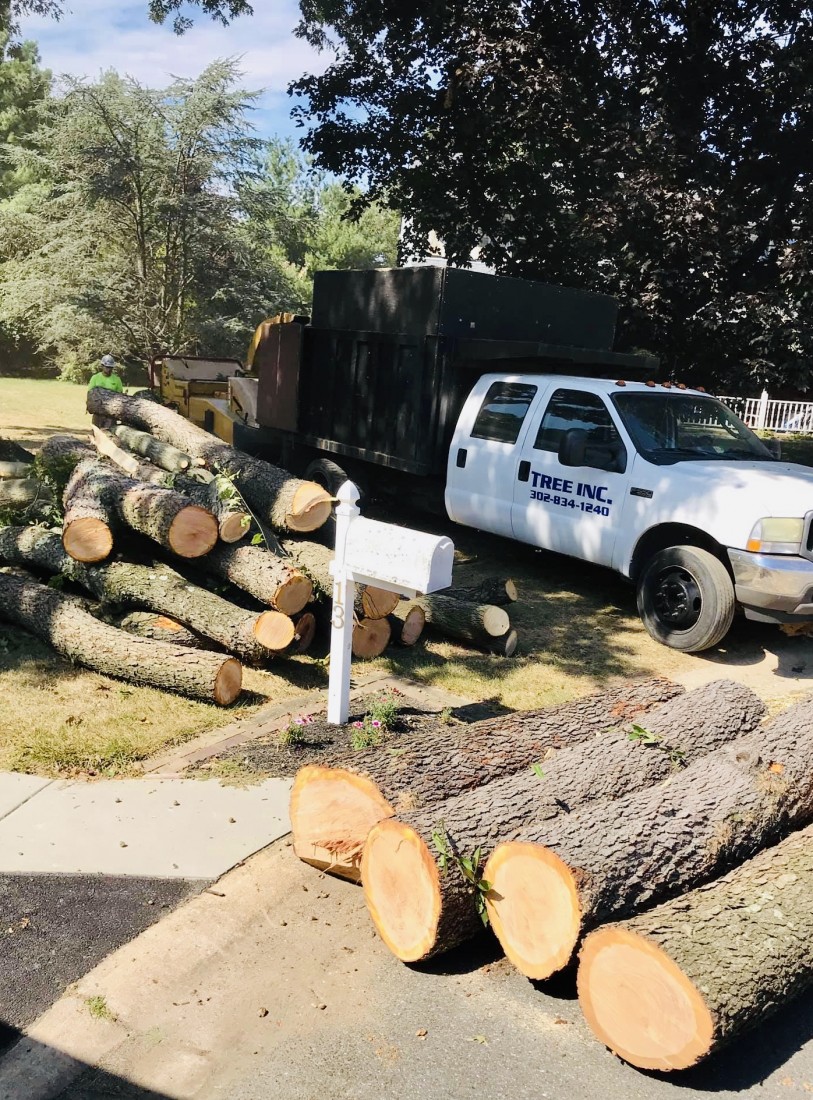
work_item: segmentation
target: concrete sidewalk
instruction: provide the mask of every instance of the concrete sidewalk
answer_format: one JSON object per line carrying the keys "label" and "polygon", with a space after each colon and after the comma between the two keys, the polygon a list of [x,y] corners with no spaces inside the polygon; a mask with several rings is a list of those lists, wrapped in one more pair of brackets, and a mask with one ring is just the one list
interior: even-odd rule
{"label": "concrete sidewalk", "polygon": [[288,804],[291,779],[271,779],[247,788],[223,786],[218,781],[155,777],[105,781],[50,781],[14,773],[0,773],[0,874],[100,874],[212,880],[289,831]]}

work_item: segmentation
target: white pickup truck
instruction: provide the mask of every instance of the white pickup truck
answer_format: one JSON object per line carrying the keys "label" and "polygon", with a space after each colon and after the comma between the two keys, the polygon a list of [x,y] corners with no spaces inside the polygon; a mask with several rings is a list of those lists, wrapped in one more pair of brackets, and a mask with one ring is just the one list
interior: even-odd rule
{"label": "white pickup truck", "polygon": [[769,622],[813,621],[813,469],[783,462],[720,401],[700,391],[674,386],[547,374],[490,374],[480,377],[461,409],[449,452],[445,499],[447,512],[453,521],[611,568],[636,583],[638,612],[651,635],[664,644],[689,653],[714,647],[728,632],[738,603],[749,618]]}

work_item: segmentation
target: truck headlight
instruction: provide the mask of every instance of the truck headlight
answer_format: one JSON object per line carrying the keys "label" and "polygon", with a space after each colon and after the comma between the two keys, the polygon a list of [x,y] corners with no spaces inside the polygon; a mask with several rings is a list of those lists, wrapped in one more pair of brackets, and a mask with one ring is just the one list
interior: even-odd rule
{"label": "truck headlight", "polygon": [[746,546],[747,551],[762,553],[796,554],[800,551],[804,528],[804,520],[800,518],[790,518],[768,517],[758,521],[752,530]]}

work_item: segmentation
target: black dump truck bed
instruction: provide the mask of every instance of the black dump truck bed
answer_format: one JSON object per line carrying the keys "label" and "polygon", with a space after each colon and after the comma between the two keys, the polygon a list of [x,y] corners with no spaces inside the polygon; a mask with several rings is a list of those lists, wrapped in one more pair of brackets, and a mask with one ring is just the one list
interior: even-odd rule
{"label": "black dump truck bed", "polygon": [[419,267],[316,273],[311,324],[271,325],[254,358],[259,377],[258,422],[312,447],[418,475],[444,474],[450,438],[461,408],[476,379],[485,372],[553,371],[629,378],[653,375],[658,362],[651,357],[613,353],[618,304],[612,297],[540,283],[450,268]]}

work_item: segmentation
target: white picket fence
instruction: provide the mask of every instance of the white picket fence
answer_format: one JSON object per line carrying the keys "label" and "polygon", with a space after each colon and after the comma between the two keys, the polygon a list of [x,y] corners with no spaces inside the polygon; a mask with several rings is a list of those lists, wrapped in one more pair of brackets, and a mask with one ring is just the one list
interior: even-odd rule
{"label": "white picket fence", "polygon": [[813,435],[813,402],[778,400],[771,400],[766,390],[759,398],[749,398],[720,396],[719,399],[730,408],[752,429],[762,429],[780,432],[793,432]]}

